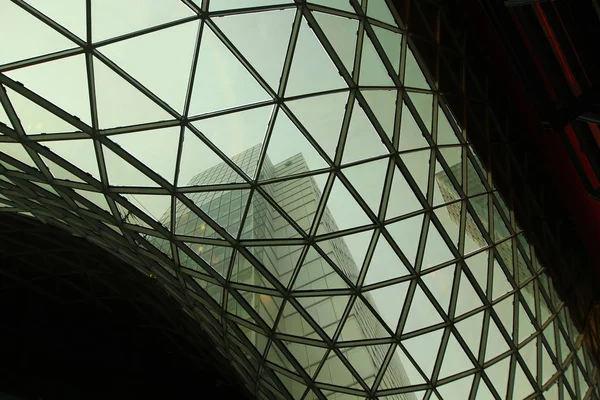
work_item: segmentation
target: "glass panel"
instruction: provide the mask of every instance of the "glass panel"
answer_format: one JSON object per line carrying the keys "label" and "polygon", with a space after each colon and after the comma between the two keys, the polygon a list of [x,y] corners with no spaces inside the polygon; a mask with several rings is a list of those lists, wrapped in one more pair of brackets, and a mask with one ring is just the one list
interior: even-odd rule
{"label": "glass panel", "polygon": [[[179,112],[183,112],[183,105],[186,94],[198,28],[198,22],[191,22],[136,37],[129,40],[122,41],[100,48],[101,53],[108,57],[145,86],[156,94]],[[152,68],[147,67],[152,64]]]}
{"label": "glass panel", "polygon": [[205,27],[203,31],[196,69],[194,85],[190,107],[190,115],[202,114],[207,112],[220,110],[270,99],[268,95],[255,79],[211,30]]}
{"label": "glass panel", "polygon": [[[286,9],[268,12],[262,12],[234,15],[213,19],[217,25],[272,88],[277,92],[282,72],[295,13],[295,9]],[[242,1],[243,6],[248,2]],[[255,29],[246,29],[251,26]],[[210,2],[212,8],[214,2]]]}
{"label": "glass panel", "polygon": [[167,3],[145,9],[141,13],[137,3],[132,3],[124,4],[118,0],[109,0],[100,2],[93,2],[91,12],[93,17],[92,24],[92,29],[94,42],[127,33],[194,15],[191,9],[179,2]]}
{"label": "glass panel", "polygon": [[19,37],[19,40],[5,41],[2,53],[0,60],[0,64],[3,64],[44,54],[50,53],[68,48],[72,48],[76,45],[54,30],[31,15],[16,4],[11,3],[7,3],[2,5],[2,13],[4,22],[0,27],[0,37]]}
{"label": "glass panel", "polygon": [[362,54],[360,70],[359,84],[362,86],[394,86],[393,82],[390,78],[389,74],[368,35],[365,35],[363,41]]}
{"label": "glass panel", "polygon": [[162,176],[166,180],[170,183],[173,183],[175,171],[177,153],[180,135],[180,128],[168,128],[162,129],[110,136],[110,139],[155,172]]}
{"label": "glass panel", "polygon": [[[313,15],[344,65],[347,71],[352,74],[354,66],[354,62],[356,46],[356,39],[359,27],[358,20],[339,17],[323,13],[315,12]],[[329,0],[326,5],[331,7]]]}
{"label": "glass panel", "polygon": [[[294,55],[286,89],[286,95],[287,97],[309,93],[313,93],[345,87],[345,82],[341,77],[337,68],[304,18],[303,17],[297,39]],[[305,79],[309,75],[311,79]]]}
{"label": "glass panel", "polygon": [[345,144],[343,157],[342,159],[343,163],[347,163],[378,156],[388,154],[388,150],[382,142],[380,137],[361,107],[359,103],[355,101]]}

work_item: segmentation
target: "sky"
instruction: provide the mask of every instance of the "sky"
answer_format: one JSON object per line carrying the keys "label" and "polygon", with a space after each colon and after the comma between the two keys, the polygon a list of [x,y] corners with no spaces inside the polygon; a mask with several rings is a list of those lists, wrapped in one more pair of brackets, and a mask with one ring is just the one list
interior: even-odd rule
{"label": "sky", "polygon": [[[274,108],[273,104],[211,118],[202,117],[217,110],[270,100],[270,95],[253,78],[206,25],[200,49],[189,113],[194,126],[229,157],[263,141]],[[178,113],[182,113],[199,22],[192,21],[176,27],[99,47],[99,51],[132,75]],[[217,27],[233,42],[271,88],[277,91],[295,13],[292,9],[214,18]],[[84,55],[80,55],[5,73],[85,122],[91,125]],[[99,60],[93,60],[100,129],[109,129],[133,124],[173,119],[169,114],[140,93]],[[182,3],[174,1],[92,1],[94,42],[193,15]],[[0,65],[26,58],[75,47],[72,43],[6,0],[0,0],[1,25],[0,37],[20,37],[19,41],[0,41]],[[308,93],[345,88],[345,83],[307,23],[302,21],[285,97],[301,96]],[[333,159],[348,97],[348,91],[289,101],[285,103],[328,156]],[[110,136],[112,140],[173,184],[180,128],[176,127]],[[392,135],[396,92],[370,40],[365,39],[359,84],[366,86],[390,86],[389,90],[362,90],[363,95],[388,137]],[[328,165],[280,108],[266,154],[274,164],[301,152],[312,171]],[[342,164],[387,153],[359,102],[355,102]],[[58,136],[70,126],[9,89],[9,96],[27,132]],[[376,161],[342,170],[376,214],[388,161]],[[357,22],[349,19],[314,13],[348,71],[352,70]],[[178,185],[183,186],[195,175],[222,160],[186,129]],[[30,0],[31,4],[79,36],[85,35],[85,3],[77,0],[54,2]],[[98,179],[99,173],[91,139],[43,142],[49,149]],[[336,184],[327,205],[340,228],[356,227],[369,222],[342,185]],[[159,186],[105,147],[109,184],[116,186]],[[399,276],[398,259],[381,236],[367,284]],[[391,225],[389,231],[410,260],[414,260],[422,216]],[[387,218],[402,215],[420,208],[397,169]],[[389,301],[391,295],[400,300],[407,289],[397,286],[372,293],[384,321],[398,320],[398,301]],[[414,150],[427,146],[414,119],[404,109],[400,134],[400,150]],[[416,182],[424,189],[428,178],[429,148],[401,156]],[[454,269],[454,264],[422,278],[446,307]],[[409,318],[409,326],[416,329],[439,321],[423,294],[417,293]],[[440,236],[433,230],[428,238],[424,268],[449,260],[449,251]],[[168,196],[126,196],[158,220],[171,203]],[[401,40],[401,35],[375,27],[377,37],[392,63],[399,63],[400,52],[394,44]],[[434,335],[413,339],[410,344],[425,365],[435,358]],[[410,96],[427,127],[432,127],[432,95],[414,93]],[[422,89],[429,88],[411,53],[408,57],[405,85]],[[441,371],[449,375],[468,368],[456,342],[450,344],[451,361]],[[476,345],[481,327],[479,315],[464,322],[459,330],[469,344]],[[438,130],[439,144],[459,143],[450,125],[440,111]],[[212,0],[213,10],[286,1]],[[358,265],[364,258],[365,234],[345,239]],[[0,143],[0,150],[33,166],[20,145]],[[476,277],[488,266],[485,256],[474,256],[467,262]],[[435,212],[448,232],[459,230],[444,207]],[[391,16],[381,2],[373,2],[372,16],[388,23]],[[466,399],[459,389],[471,383],[441,390],[445,399]],[[502,320],[512,319],[512,300],[495,307]],[[476,294],[465,290],[458,299],[462,307],[477,303]],[[506,377],[508,368],[499,364],[489,373],[495,383]],[[449,166],[460,161],[460,150],[456,148],[443,151]],[[348,1],[319,1],[325,5],[348,10]],[[508,284],[496,279],[494,292],[505,290]],[[322,190],[328,174],[314,176]],[[467,235],[467,248],[475,249],[480,246]],[[411,383],[421,378],[407,367]],[[54,166],[53,173],[62,179],[68,176]],[[0,122],[10,123],[0,107]],[[526,390],[526,383],[518,382],[516,390]],[[493,398],[487,393],[478,393],[478,398]],[[523,355],[533,363],[532,352]]]}

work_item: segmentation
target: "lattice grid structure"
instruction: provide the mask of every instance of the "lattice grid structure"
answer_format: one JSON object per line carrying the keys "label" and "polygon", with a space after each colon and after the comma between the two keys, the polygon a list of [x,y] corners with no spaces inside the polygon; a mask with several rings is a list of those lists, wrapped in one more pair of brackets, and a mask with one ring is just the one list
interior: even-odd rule
{"label": "lattice grid structure", "polygon": [[530,245],[473,150],[411,44],[410,35],[396,11],[383,0],[317,1],[141,1],[93,0],[84,1],[0,0],[0,211],[21,213],[60,227],[109,250],[161,286],[203,327],[259,399],[451,399],[598,398],[596,367]]}

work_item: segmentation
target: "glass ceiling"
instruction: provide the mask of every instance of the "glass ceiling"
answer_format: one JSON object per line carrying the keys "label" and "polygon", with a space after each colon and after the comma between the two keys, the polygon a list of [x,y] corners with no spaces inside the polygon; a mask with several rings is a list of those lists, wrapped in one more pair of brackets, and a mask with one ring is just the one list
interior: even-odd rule
{"label": "glass ceiling", "polygon": [[419,63],[405,28],[384,0],[272,1],[246,0],[127,0],[0,1],[0,211],[21,213],[57,225],[112,251],[161,286],[211,335],[218,350],[229,358],[250,390],[263,399],[561,399],[598,398],[594,366],[564,305],[520,229],[439,93]]}

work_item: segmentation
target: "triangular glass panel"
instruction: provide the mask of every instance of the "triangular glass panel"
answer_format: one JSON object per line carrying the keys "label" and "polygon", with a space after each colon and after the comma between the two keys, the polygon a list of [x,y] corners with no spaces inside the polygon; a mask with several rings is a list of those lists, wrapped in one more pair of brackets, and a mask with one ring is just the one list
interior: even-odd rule
{"label": "triangular glass panel", "polygon": [[486,350],[485,353],[485,360],[486,362],[509,350],[509,347],[493,319],[490,317],[489,324]]}
{"label": "triangular glass panel", "polygon": [[306,385],[290,378],[289,377],[278,372],[274,371],[277,376],[287,390],[289,394],[295,400],[299,400],[303,398],[303,396],[307,389]]}
{"label": "triangular glass panel", "polygon": [[390,245],[387,240],[383,235],[380,235],[377,242],[373,255],[370,261],[365,279],[364,284],[368,285],[404,276],[411,274]]}
{"label": "triangular glass panel", "polygon": [[14,109],[26,134],[37,134],[41,133],[46,134],[68,132],[74,132],[80,130],[33,102],[8,88],[7,93]]}
{"label": "triangular glass panel", "polygon": [[[239,50],[244,57],[251,63],[275,92],[277,91],[285,59],[295,12],[293,8],[268,12],[245,13],[213,19],[217,25]],[[257,27],[260,29],[248,29],[248,27]],[[258,42],[261,46],[255,46]]]}
{"label": "triangular glass panel", "polygon": [[194,87],[190,107],[190,115],[198,114],[230,108],[265,100],[269,100],[269,96],[255,79],[215,35],[210,29],[204,29],[200,49],[196,70]]}
{"label": "triangular glass panel", "polygon": [[[85,56],[78,55],[31,66],[11,71],[6,73],[10,78],[21,82],[28,88],[70,114],[75,116],[91,126],[91,118]],[[97,85],[101,82],[97,80]]]}
{"label": "triangular glass panel", "polygon": [[309,376],[314,376],[316,369],[324,357],[327,350],[325,347],[310,346],[300,343],[286,341],[282,341],[290,352],[298,362],[302,366],[303,370],[307,372]]}
{"label": "triangular glass panel", "polygon": [[[459,400],[468,399],[472,388],[472,383],[475,378],[471,375],[462,378],[458,380],[452,381],[444,385],[438,387],[437,389],[440,394],[441,398],[445,400]],[[494,397],[490,397],[491,400]],[[447,361],[446,357],[444,360]]]}
{"label": "triangular glass panel", "polygon": [[397,284],[386,286],[366,292],[364,293],[366,298],[378,312],[381,317],[387,325],[390,331],[395,332],[397,328],[398,324],[406,298],[409,286],[409,282],[403,282]]}
{"label": "triangular glass panel", "polygon": [[349,300],[350,296],[344,295],[339,295],[335,296],[298,297],[297,300],[301,304],[316,323],[327,332],[330,337],[332,337],[338,327]]}
{"label": "triangular glass panel", "polygon": [[[470,158],[468,158],[466,167],[467,171],[467,181],[463,183],[463,188],[465,192],[469,197],[473,197],[477,195],[486,193],[487,189],[484,184],[481,177],[478,173],[473,164]],[[499,214],[498,213],[498,217],[501,218]],[[500,228],[499,226],[496,228]],[[485,180],[485,174],[484,177]]]}
{"label": "triangular glass panel", "polygon": [[284,287],[288,287],[292,274],[298,262],[301,253],[304,246],[295,246],[282,245],[278,246],[253,246],[248,248],[252,253],[265,267],[276,278],[281,282]]}
{"label": "triangular glass panel", "polygon": [[337,54],[343,63],[347,71],[352,74],[354,66],[354,61],[358,28],[358,20],[340,17],[329,14],[317,12],[313,12],[314,17],[321,28]]}
{"label": "triangular glass panel", "polygon": [[509,292],[513,290],[513,289],[506,276],[503,269],[501,268],[496,259],[494,259],[493,284],[493,299],[496,299]]}
{"label": "triangular glass panel", "polygon": [[403,108],[401,117],[399,151],[405,151],[417,149],[422,149],[430,147],[422,131],[411,112],[403,101]]}
{"label": "triangular glass panel", "polygon": [[360,75],[359,80],[359,86],[395,86],[394,82],[391,79],[387,70],[369,37],[365,34],[363,40]]}
{"label": "triangular glass panel", "polygon": [[20,7],[16,4],[10,3],[6,3],[2,9],[3,23],[0,27],[0,37],[7,38],[20,38],[12,43],[5,43],[0,60],[0,65],[7,63],[54,52],[69,48],[77,47],[76,45]]}
{"label": "triangular glass panel", "polygon": [[79,139],[77,140],[51,141],[44,142],[44,145],[50,149],[54,153],[63,158],[68,162],[100,181],[100,177],[93,139]]}
{"label": "triangular glass panel", "polygon": [[277,332],[290,335],[305,337],[311,334],[315,335],[313,328],[293,305],[288,301],[285,305],[280,319],[276,328]]}
{"label": "triangular glass panel", "polygon": [[443,229],[448,235],[454,248],[457,249],[459,248],[459,239],[460,233],[459,224],[460,218],[455,219],[456,216],[460,216],[460,210],[461,202],[453,204],[447,206],[436,208],[433,211],[436,216],[442,225]]}
{"label": "triangular glass panel", "polygon": [[539,342],[535,339],[530,341],[527,345],[519,349],[519,353],[523,359],[524,364],[534,378],[535,380],[538,375],[537,364],[537,343]]}
{"label": "triangular glass panel", "polygon": [[386,210],[386,219],[390,219],[396,217],[408,214],[414,212],[423,208],[421,204],[412,189],[407,182],[401,170],[397,168],[394,168],[393,176],[387,209]]}
{"label": "triangular glass panel", "polygon": [[317,244],[333,262],[353,283],[357,282],[359,269],[366,255],[373,231],[365,231],[360,233],[324,240],[320,240]]}
{"label": "triangular glass panel", "polygon": [[162,177],[170,183],[173,183],[177,158],[177,154],[180,136],[179,127],[174,127],[133,133],[121,135],[116,135],[110,136],[110,139]]}
{"label": "triangular glass panel", "polygon": [[477,281],[483,293],[487,293],[487,277],[488,271],[489,253],[488,249],[471,256],[465,260],[467,266]]}
{"label": "triangular glass panel", "polygon": [[[14,142],[0,142],[0,152],[13,158],[20,162],[29,166],[35,169],[38,169],[35,163],[31,157],[28,153],[26,149],[21,143]],[[9,162],[4,163],[3,161],[3,165],[9,165]]]}
{"label": "triangular glass panel", "polygon": [[321,383],[346,387],[354,385],[357,380],[335,352],[331,351],[327,359],[316,377],[316,381]]}
{"label": "triangular glass panel", "polygon": [[[248,311],[245,305],[243,305],[229,292],[227,295],[227,312],[237,316],[252,323],[252,324],[257,325],[257,324]],[[254,294],[244,296],[244,297],[248,303],[252,303],[254,300],[255,294]]]}
{"label": "triangular glass panel", "polygon": [[455,258],[447,244],[439,232],[433,221],[430,221],[430,225],[428,230],[421,270],[425,270],[433,266],[446,262]]}
{"label": "triangular glass panel", "polygon": [[[217,304],[221,304],[223,300],[223,288],[220,286],[210,282],[204,281],[195,277],[193,279],[202,287]],[[236,309],[237,312],[237,306]],[[240,309],[241,312],[241,306]],[[242,315],[237,315],[240,316]]]}
{"label": "triangular glass panel", "polygon": [[[182,147],[177,186],[181,187],[186,186],[206,185],[239,182],[244,182],[243,178],[228,165],[193,132],[186,129],[184,135],[183,147]],[[256,150],[253,148],[248,151]]]}
{"label": "triangular glass panel", "polygon": [[348,96],[346,92],[342,92],[320,96],[310,97],[299,100],[288,102],[286,104],[317,143],[329,157],[330,159],[334,159],[346,106]]}
{"label": "triangular glass panel", "polygon": [[435,364],[444,329],[439,329],[434,331],[405,340],[402,342],[407,351],[413,358],[428,379],[430,378]]}
{"label": "triangular glass panel", "polygon": [[[451,334],[446,347],[438,379],[442,379],[467,370],[475,368],[474,367],[464,350],[452,333]],[[466,398],[465,396],[460,398]]]}
{"label": "triangular glass panel", "polygon": [[72,189],[77,193],[97,206],[102,209],[110,213],[112,212],[105,197],[104,194],[96,192],[84,190],[76,189]]}
{"label": "triangular glass panel", "polygon": [[397,74],[399,74],[400,63],[400,59],[402,43],[402,34],[398,33],[376,26],[372,25],[373,31],[374,31],[388,58]]}
{"label": "triangular glass panel", "polygon": [[[250,225],[253,227],[250,232],[253,239],[293,238],[301,237],[300,233],[278,210],[273,207],[261,193],[255,191],[252,197],[249,211],[243,226],[243,232],[249,232]],[[242,239],[247,239],[251,238],[242,234]]]}
{"label": "triangular glass panel", "polygon": [[109,183],[112,186],[133,186],[156,187],[159,185],[143,173],[107,147],[103,145],[103,151]]}
{"label": "triangular glass panel", "polygon": [[391,389],[414,385],[424,384],[426,382],[405,353],[400,346],[395,346],[395,353],[387,367],[380,384],[377,390],[382,390]]}
{"label": "triangular glass panel", "polygon": [[390,345],[373,345],[371,346],[359,346],[347,348],[343,350],[343,354],[350,363],[357,373],[366,383],[371,388],[390,347]]}
{"label": "triangular glass panel", "polygon": [[393,138],[394,128],[394,123],[396,115],[396,103],[398,94],[397,90],[360,90],[360,92],[365,99],[368,105],[382,128],[390,140]]}
{"label": "triangular glass panel", "polygon": [[[286,97],[309,93],[313,93],[342,88],[346,86],[337,68],[304,18],[303,17],[297,39],[296,46],[285,93]],[[307,80],[306,77],[312,77]]]}
{"label": "triangular glass panel", "polygon": [[210,265],[212,269],[219,273],[222,277],[227,277],[230,263],[233,252],[230,247],[195,244],[190,243],[189,246],[197,255]]}
{"label": "triangular glass panel", "polygon": [[310,248],[302,265],[293,286],[293,290],[317,290],[343,288],[347,288],[348,286],[339,274],[332,267],[314,248]]}
{"label": "triangular glass panel", "polygon": [[385,1],[371,1],[368,5],[366,13],[368,17],[372,18],[393,26],[396,27],[398,26]]}
{"label": "triangular glass panel", "polygon": [[277,117],[270,139],[266,155],[269,162],[276,166],[274,174],[270,174],[265,169],[268,167],[264,166],[259,179],[270,179],[274,175],[278,177],[282,177],[299,173],[306,171],[310,171],[329,167],[327,163],[315,149],[306,138],[284,112],[280,110]]}
{"label": "triangular glass panel", "polygon": [[[224,115],[211,118],[202,119],[192,123],[196,128],[227,156],[239,166],[249,177],[254,178],[259,157],[260,146],[263,142],[269,119],[273,109],[269,106]],[[245,150],[258,146],[257,151],[253,151],[248,155]],[[251,156],[249,157],[235,157],[242,154]]]}
{"label": "triangular glass panel", "polygon": [[54,178],[68,180],[76,182],[84,183],[85,182],[69,171],[68,171],[62,167],[46,158],[40,155],[40,156]]}
{"label": "triangular glass panel", "polygon": [[295,372],[295,369],[292,364],[287,358],[286,356],[276,344],[277,343],[272,343],[267,354],[266,360],[271,362],[292,372]]}
{"label": "triangular glass panel", "polygon": [[447,312],[449,306],[451,293],[453,288],[455,270],[455,266],[451,265],[421,276],[423,282],[433,294],[436,300],[445,311]]}
{"label": "triangular glass panel", "polygon": [[509,296],[492,307],[498,316],[503,327],[505,328],[509,335],[516,335],[516,332],[513,331],[514,296]]}
{"label": "triangular glass panel", "polygon": [[400,155],[401,160],[403,161],[422,194],[427,195],[429,175],[429,168],[431,152],[428,148],[427,150],[417,151],[408,153],[404,153]]}
{"label": "triangular glass panel", "polygon": [[390,333],[386,329],[382,323],[376,318],[372,311],[368,308],[366,304],[359,296],[354,303],[346,321],[345,322],[341,332],[341,335],[338,341],[349,341],[390,337]]}
{"label": "triangular glass panel", "polygon": [[[461,275],[458,296],[455,312],[455,316],[459,316],[472,310],[482,306],[483,304],[479,296],[473,287],[471,283],[463,272]],[[484,294],[485,292],[485,288],[483,288]]]}
{"label": "triangular glass panel", "polygon": [[486,383],[483,379],[480,379],[479,384],[477,390],[476,399],[493,399],[494,397],[492,393]]}
{"label": "triangular glass panel", "polygon": [[[81,38],[85,38],[86,30],[86,19],[85,15],[86,9],[86,5],[78,0],[69,0],[61,1],[61,4],[52,3],[42,0],[29,0],[26,2]],[[68,9],[68,13],[64,11]]]}
{"label": "triangular glass panel", "polygon": [[135,3],[124,4],[118,0],[108,0],[92,4],[92,8],[91,13],[93,17],[92,23],[93,31],[92,31],[94,42],[147,28],[153,26],[173,21],[194,15],[193,11],[182,2],[169,3],[162,7],[149,9],[140,14],[140,10]]}
{"label": "triangular glass panel", "polygon": [[349,126],[342,159],[342,163],[348,163],[382,155],[389,153],[382,141],[379,135],[364,112],[359,103],[355,101]]}
{"label": "triangular glass panel", "polygon": [[508,357],[485,369],[484,371],[490,380],[499,395],[501,399],[507,398],[507,390],[509,373],[510,361],[510,357]]}
{"label": "triangular glass panel", "polygon": [[[271,198],[275,199],[292,220],[296,222],[305,233],[309,232],[312,226],[321,195],[320,191],[316,188],[313,180],[309,177],[301,177],[303,178],[292,179],[269,184],[264,184],[262,187]],[[282,170],[284,174],[288,172],[284,170],[285,165],[278,165],[276,168],[276,173]],[[296,165],[300,164],[300,169],[304,165],[297,159]],[[292,164],[288,167],[293,169],[294,163],[292,159]],[[275,228],[280,229],[277,225]]]}
{"label": "triangular glass panel", "polygon": [[530,318],[526,311],[521,303],[519,303],[519,319],[518,338],[518,342],[520,343],[531,335],[536,332],[536,330],[532,323]]}
{"label": "triangular glass panel", "polygon": [[[0,102],[0,124],[3,124],[7,126],[12,129],[14,128],[7,114],[6,113],[4,108],[2,104]],[[1,136],[3,134],[1,133],[0,133]],[[0,89],[0,91],[2,87],[3,88],[2,86]]]}
{"label": "triangular glass panel", "polygon": [[125,80],[99,60],[94,59],[94,73],[99,125],[103,129],[129,125],[139,124],[164,120],[173,119],[167,112],[132,85]]}
{"label": "triangular glass panel", "polygon": [[438,105],[438,116],[437,143],[439,145],[445,145],[460,144],[460,142],[455,131],[451,125],[442,107]]}
{"label": "triangular glass panel", "polygon": [[408,44],[406,47],[406,54],[404,84],[405,86],[410,87],[429,90],[431,89],[419,65],[416,60],[414,55]]}
{"label": "triangular glass panel", "polygon": [[260,6],[276,5],[281,4],[288,4],[292,2],[292,0],[212,0],[210,4],[210,10],[215,11],[244,8]]}
{"label": "triangular glass panel", "polygon": [[481,339],[481,335],[483,326],[484,311],[477,314],[454,324],[460,335],[466,343],[469,348],[474,356],[478,357]]}
{"label": "triangular glass panel", "polygon": [[529,380],[523,371],[519,363],[517,363],[515,373],[514,383],[513,390],[513,399],[524,399],[534,392],[534,389]]}
{"label": "triangular glass panel", "polygon": [[195,213],[188,208],[184,203],[177,199],[176,203],[175,230],[175,234],[184,236],[205,237],[216,237],[217,235],[213,229]]}
{"label": "triangular glass panel", "polygon": [[418,285],[412,299],[409,312],[404,326],[403,333],[409,333],[426,327],[435,325],[444,321],[427,296],[421,288]]}
{"label": "triangular glass panel", "polygon": [[327,208],[328,212],[321,221],[318,232],[320,234],[332,232],[371,224],[372,222],[361,207],[342,182],[337,178],[334,183],[327,202]]}
{"label": "triangular glass panel", "polygon": [[378,215],[380,205],[382,197],[382,191],[384,186],[389,160],[387,159],[378,160],[343,169],[343,173],[361,197],[367,204],[375,215]]}
{"label": "triangular glass panel", "polygon": [[109,45],[101,48],[100,51],[114,61],[124,70],[179,112],[182,112],[187,89],[198,27],[198,22],[194,21],[153,32]]}
{"label": "triangular glass panel", "polygon": [[420,215],[403,220],[385,226],[400,249],[404,254],[410,263],[414,264],[415,263],[423,222],[423,215]]}
{"label": "triangular glass panel", "polygon": [[[268,279],[249,261],[244,257],[241,253],[237,252],[234,261],[231,274],[231,281],[253,286],[267,288],[272,288],[274,287]],[[247,290],[252,291],[252,288]]]}
{"label": "triangular glass panel", "polygon": [[[431,132],[432,128],[433,110],[433,95],[426,93],[409,92],[409,94],[405,94],[411,99],[415,109],[419,115],[423,123],[428,131]],[[410,109],[406,108],[405,110],[407,111]]]}
{"label": "triangular glass panel", "polygon": [[168,226],[170,219],[171,195],[159,195],[137,194],[124,194],[123,197],[127,198],[131,203],[138,207],[138,208],[158,222]]}
{"label": "triangular glass panel", "polygon": [[[197,278],[197,274],[200,274],[208,276],[210,273],[205,265],[192,257],[182,249],[178,247],[179,262],[180,266],[196,272],[196,273],[193,277],[196,282],[202,287],[219,303],[221,303],[221,296],[222,290],[221,286],[213,285],[217,287],[213,290],[208,290],[212,284],[204,280]],[[193,243],[184,243],[195,252],[198,252],[198,248],[203,245]]]}
{"label": "triangular glass panel", "polygon": [[349,1],[343,0],[312,0],[311,3],[317,4],[323,6],[329,7],[330,8],[337,9],[349,12],[354,13],[355,11],[352,5]]}

